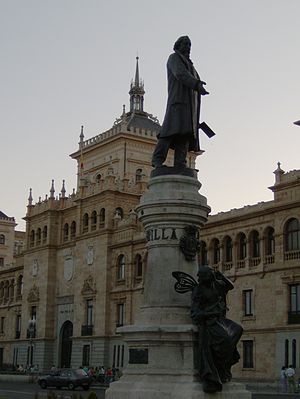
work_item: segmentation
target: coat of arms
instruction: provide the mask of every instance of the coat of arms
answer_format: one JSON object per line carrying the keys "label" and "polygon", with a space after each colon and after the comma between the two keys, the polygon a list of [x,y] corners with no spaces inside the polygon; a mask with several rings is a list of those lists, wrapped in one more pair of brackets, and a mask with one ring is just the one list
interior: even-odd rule
{"label": "coat of arms", "polygon": [[180,240],[179,244],[182,251],[187,261],[194,261],[197,253],[200,249],[200,243],[197,237],[198,235],[198,230],[196,226],[192,225],[189,225],[184,228],[184,233]]}

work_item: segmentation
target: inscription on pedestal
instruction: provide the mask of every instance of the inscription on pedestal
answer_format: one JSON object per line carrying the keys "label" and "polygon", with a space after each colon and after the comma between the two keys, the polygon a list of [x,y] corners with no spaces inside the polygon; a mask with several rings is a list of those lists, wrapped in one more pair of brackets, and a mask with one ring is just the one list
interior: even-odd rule
{"label": "inscription on pedestal", "polygon": [[166,240],[177,240],[176,229],[174,228],[157,228],[153,229],[149,229],[146,233],[147,241]]}
{"label": "inscription on pedestal", "polygon": [[129,364],[148,364],[148,349],[136,348],[133,348],[129,349]]}

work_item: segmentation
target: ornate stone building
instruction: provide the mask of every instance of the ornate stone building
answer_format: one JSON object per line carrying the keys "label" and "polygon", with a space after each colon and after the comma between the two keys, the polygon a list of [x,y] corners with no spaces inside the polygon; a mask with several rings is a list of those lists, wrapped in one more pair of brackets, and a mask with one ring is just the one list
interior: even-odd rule
{"label": "ornate stone building", "polygon": [[230,310],[229,317],[241,323],[245,330],[240,343],[241,362],[235,367],[235,376],[250,379],[277,379],[282,366],[292,364],[299,375],[300,358],[300,170],[295,170],[285,173],[279,165],[275,172],[275,184],[270,188],[274,194],[274,200],[210,216],[201,233],[201,246],[200,263],[209,264],[225,273],[235,283],[235,290],[230,292],[228,305]]}
{"label": "ornate stone building", "polygon": [[6,215],[0,211],[0,368],[4,362],[12,363],[18,354],[14,350],[7,358],[8,353],[5,353],[5,346],[1,345],[1,341],[10,341],[19,338],[21,327],[21,304],[23,284],[23,257],[22,253],[25,242],[25,232],[15,230],[16,224],[15,219]]}
{"label": "ornate stone building", "polygon": [[[22,317],[22,325],[17,337],[14,330],[6,331],[0,342],[6,363],[38,364],[40,369],[50,368],[52,364],[60,366],[100,365],[122,367],[128,355],[115,328],[124,324],[132,324],[142,299],[143,280],[147,257],[145,246],[145,236],[134,210],[146,186],[148,177],[152,169],[150,161],[159,127],[158,119],[144,111],[144,85],[139,76],[139,66],[137,57],[135,77],[130,86],[130,109],[126,113],[124,105],[122,114],[114,123],[112,128],[85,141],[82,126],[78,150],[70,155],[77,163],[77,189],[67,196],[64,181],[57,197],[53,180],[49,194],[44,200],[40,198],[34,205],[31,190],[29,196],[26,217],[26,246],[24,258],[22,301],[18,302]],[[191,155],[189,159],[190,166],[194,166],[195,157]]]}
{"label": "ornate stone building", "polygon": [[[116,328],[125,324],[133,324],[137,310],[142,302],[144,277],[147,264],[146,237],[136,217],[135,208],[146,186],[152,168],[150,162],[159,126],[158,120],[144,110],[144,86],[139,77],[139,68],[137,59],[135,77],[130,86],[130,109],[126,113],[124,105],[122,114],[109,130],[85,141],[83,129],[80,134],[79,149],[70,155],[77,163],[77,187],[67,196],[64,182],[57,196],[52,182],[49,196],[34,203],[30,190],[26,216],[26,246],[23,254],[13,256],[14,248],[12,243],[17,240],[21,244],[24,238],[14,231],[15,219],[0,215],[0,363],[38,364],[41,369],[47,369],[53,364],[59,366],[100,365],[121,367],[127,362],[127,350]],[[241,363],[235,367],[235,376],[251,379],[276,379],[281,365],[293,363],[298,370],[300,362],[300,171],[283,172],[279,164],[275,174],[275,184],[270,188],[274,194],[274,200],[210,216],[201,233],[200,263],[209,264],[222,271],[234,281],[236,289],[228,295],[229,317],[241,323],[245,331],[240,343]],[[189,155],[188,165],[195,168],[195,155]]]}

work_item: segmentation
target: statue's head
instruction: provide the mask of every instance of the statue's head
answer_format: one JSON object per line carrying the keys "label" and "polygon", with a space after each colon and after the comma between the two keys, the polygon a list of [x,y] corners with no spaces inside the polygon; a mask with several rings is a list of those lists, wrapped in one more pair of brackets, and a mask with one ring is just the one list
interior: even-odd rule
{"label": "statue's head", "polygon": [[208,284],[212,282],[215,278],[213,269],[208,266],[204,265],[206,266],[200,266],[197,274],[199,283]]}
{"label": "statue's head", "polygon": [[187,36],[182,36],[178,38],[174,45],[173,49],[178,51],[182,54],[188,57],[189,57],[190,53],[191,45],[191,41],[189,37]]}

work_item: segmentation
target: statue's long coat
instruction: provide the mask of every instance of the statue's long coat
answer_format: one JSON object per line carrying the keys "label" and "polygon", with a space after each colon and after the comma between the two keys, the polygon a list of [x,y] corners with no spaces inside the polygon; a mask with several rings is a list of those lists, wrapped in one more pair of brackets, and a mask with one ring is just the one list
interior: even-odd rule
{"label": "statue's long coat", "polygon": [[198,129],[199,131],[200,104],[201,98],[200,93],[195,89],[199,86],[200,79],[191,61],[187,59],[179,53],[176,52],[170,55],[167,63],[168,85],[168,100],[164,120],[159,135],[160,138],[180,135],[190,135],[189,144],[189,151],[194,151],[196,152],[200,150]]}

